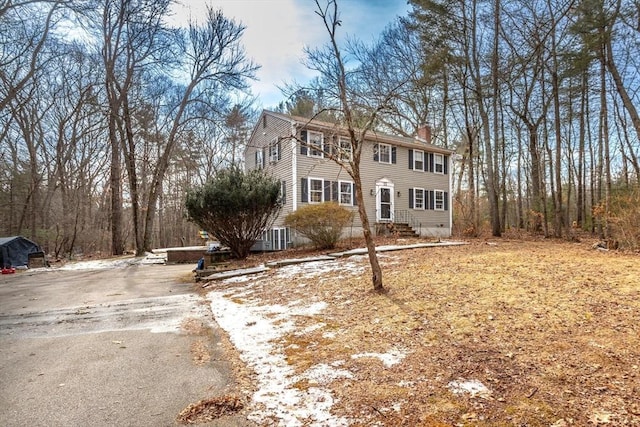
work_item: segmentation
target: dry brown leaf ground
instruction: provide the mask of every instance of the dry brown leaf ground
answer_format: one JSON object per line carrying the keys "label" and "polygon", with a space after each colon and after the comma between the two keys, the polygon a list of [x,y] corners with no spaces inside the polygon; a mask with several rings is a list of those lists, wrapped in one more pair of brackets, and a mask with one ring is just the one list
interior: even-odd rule
{"label": "dry brown leaf ground", "polygon": [[[354,426],[467,426],[578,426],[599,425],[640,426],[640,257],[636,254],[593,250],[590,243],[571,243],[559,241],[519,241],[497,240],[493,242],[477,241],[464,246],[416,249],[380,254],[387,294],[373,294],[368,272],[360,276],[343,276],[339,271],[324,274],[313,286],[298,287],[294,278],[253,289],[253,296],[269,304],[283,304],[303,298],[326,301],[327,306],[320,316],[296,318],[296,331],[321,323],[324,327],[286,335],[279,344],[284,350],[289,364],[300,373],[317,364],[342,361],[340,367],[353,373],[353,378],[340,378],[327,385],[336,399],[332,412],[348,418]],[[395,348],[407,355],[400,363],[387,367],[375,358],[351,358],[352,354],[383,353]],[[490,393],[453,393],[451,382],[474,380],[486,385]],[[302,389],[311,386],[303,382],[295,385]],[[221,286],[233,288],[233,282]]]}

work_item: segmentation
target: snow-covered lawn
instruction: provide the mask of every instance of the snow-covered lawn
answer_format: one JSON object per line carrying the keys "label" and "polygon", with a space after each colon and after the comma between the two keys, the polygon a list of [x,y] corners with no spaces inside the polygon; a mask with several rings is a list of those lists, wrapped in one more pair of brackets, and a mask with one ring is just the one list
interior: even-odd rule
{"label": "snow-covered lawn", "polygon": [[[336,360],[328,364],[323,361],[313,364],[302,373],[296,373],[286,358],[286,346],[281,343],[286,334],[304,335],[325,327],[322,315],[327,303],[314,297],[307,299],[298,299],[293,295],[282,298],[283,304],[268,304],[256,295],[272,287],[275,294],[282,291],[282,284],[289,283],[299,289],[303,289],[330,273],[332,278],[362,275],[365,271],[366,256],[354,256],[346,259],[295,264],[281,267],[271,274],[264,273],[256,276],[243,276],[224,280],[216,287],[225,288],[207,293],[216,322],[227,332],[243,361],[257,374],[257,390],[253,396],[252,408],[249,418],[261,425],[302,426],[349,426],[349,419],[332,415],[334,397],[326,385],[335,380],[354,378],[353,373],[342,367],[344,361]],[[352,358],[375,358],[381,360],[385,366],[391,366],[401,361],[405,355],[400,349],[392,349],[386,353],[372,353],[352,354]],[[326,331],[323,336],[328,339],[335,337],[334,332]],[[309,385],[300,388],[301,383]]]}

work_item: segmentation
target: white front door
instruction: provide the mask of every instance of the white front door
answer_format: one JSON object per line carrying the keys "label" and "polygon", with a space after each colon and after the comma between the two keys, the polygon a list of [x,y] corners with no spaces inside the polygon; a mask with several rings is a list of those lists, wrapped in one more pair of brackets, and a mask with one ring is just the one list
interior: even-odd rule
{"label": "white front door", "polygon": [[392,222],[394,214],[394,188],[393,183],[387,180],[382,180],[376,183],[376,218],[378,222]]}

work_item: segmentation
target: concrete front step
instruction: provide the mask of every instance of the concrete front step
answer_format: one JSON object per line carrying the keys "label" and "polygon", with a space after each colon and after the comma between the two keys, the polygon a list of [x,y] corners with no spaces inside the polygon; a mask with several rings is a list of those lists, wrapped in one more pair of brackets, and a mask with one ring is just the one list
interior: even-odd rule
{"label": "concrete front step", "polygon": [[376,227],[377,233],[379,235],[395,235],[401,237],[419,237],[419,236],[412,227],[405,223],[378,223]]}

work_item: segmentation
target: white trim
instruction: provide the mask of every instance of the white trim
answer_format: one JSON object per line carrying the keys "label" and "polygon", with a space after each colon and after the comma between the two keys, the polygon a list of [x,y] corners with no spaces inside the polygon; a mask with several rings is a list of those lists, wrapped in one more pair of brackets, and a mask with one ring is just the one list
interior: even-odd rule
{"label": "white trim", "polygon": [[[317,204],[325,202],[324,197],[325,180],[322,178],[308,177],[307,180],[308,204]],[[321,196],[320,201],[313,201],[312,199],[312,189],[311,187],[312,181],[320,181],[321,183],[320,194]],[[317,193],[318,190],[313,190]]]}
{"label": "white trim", "polygon": [[[425,169],[426,157],[426,152],[423,150],[413,150],[413,159],[412,170],[417,171],[423,172]],[[422,167],[418,169],[416,166],[416,155],[417,153],[421,153],[422,157]]]}
{"label": "white trim", "polygon": [[[437,174],[444,174],[444,168],[445,156],[442,154],[438,153],[434,153],[434,168],[433,172]],[[442,169],[441,171],[437,171],[437,166],[440,165]],[[438,157],[440,157],[440,162],[437,161]]]}
{"label": "white trim", "polygon": [[[347,206],[354,206],[354,201],[355,195],[353,189],[354,191],[354,183],[351,181],[342,180],[338,180],[338,196],[337,194],[339,206],[340,205]],[[351,196],[351,203],[342,203],[341,197],[343,193],[342,190],[342,183],[350,185],[349,186],[349,193]]]}
{"label": "white trim", "polygon": [[[338,138],[338,157],[340,161],[350,162],[353,158],[353,149],[351,141],[348,137],[340,136]],[[343,148],[343,142],[349,145]],[[346,148],[350,149],[347,152]],[[346,153],[349,156],[345,156]],[[344,152],[343,149],[344,148]]]}
{"label": "white trim", "polygon": [[[324,158],[324,150],[325,152],[324,143],[324,134],[321,132],[307,130],[307,156],[314,158]],[[318,147],[311,143],[311,136],[312,134],[320,136],[320,146]],[[319,155],[312,154],[312,151],[319,151]]]}
{"label": "white trim", "polygon": [[[440,190],[434,189],[434,210],[439,211],[444,211],[445,201],[444,199],[445,195],[445,191],[444,190]],[[437,198],[439,192],[441,195],[442,200],[442,204],[441,208],[438,208],[437,205]]]}
{"label": "white trim", "polygon": [[[425,210],[426,208],[427,197],[425,197],[425,193],[427,193],[428,194],[426,189],[422,188],[418,188],[414,187],[413,190],[413,208],[411,209],[418,210]],[[422,207],[418,207],[416,206],[417,194],[418,191],[421,191],[422,195]]]}
{"label": "white trim", "polygon": [[271,163],[275,163],[278,161],[278,157],[280,157],[279,146],[279,139],[280,138],[276,137],[271,140],[271,142],[268,147],[269,149],[269,162]]}
{"label": "white trim", "polygon": [[[377,143],[378,149],[377,158],[378,156],[378,163],[387,164],[392,164],[392,147],[394,147],[390,144],[384,143]],[[388,148],[388,161],[382,161],[381,158],[382,158],[381,154],[382,150],[381,151],[382,146],[384,146]]]}
{"label": "white trim", "polygon": [[[380,179],[376,183],[376,219],[378,222],[383,221],[394,221],[394,200],[395,188],[393,182],[387,178]],[[390,218],[382,218],[381,215],[382,211],[381,206],[381,193],[382,189],[389,189],[390,197]]]}

